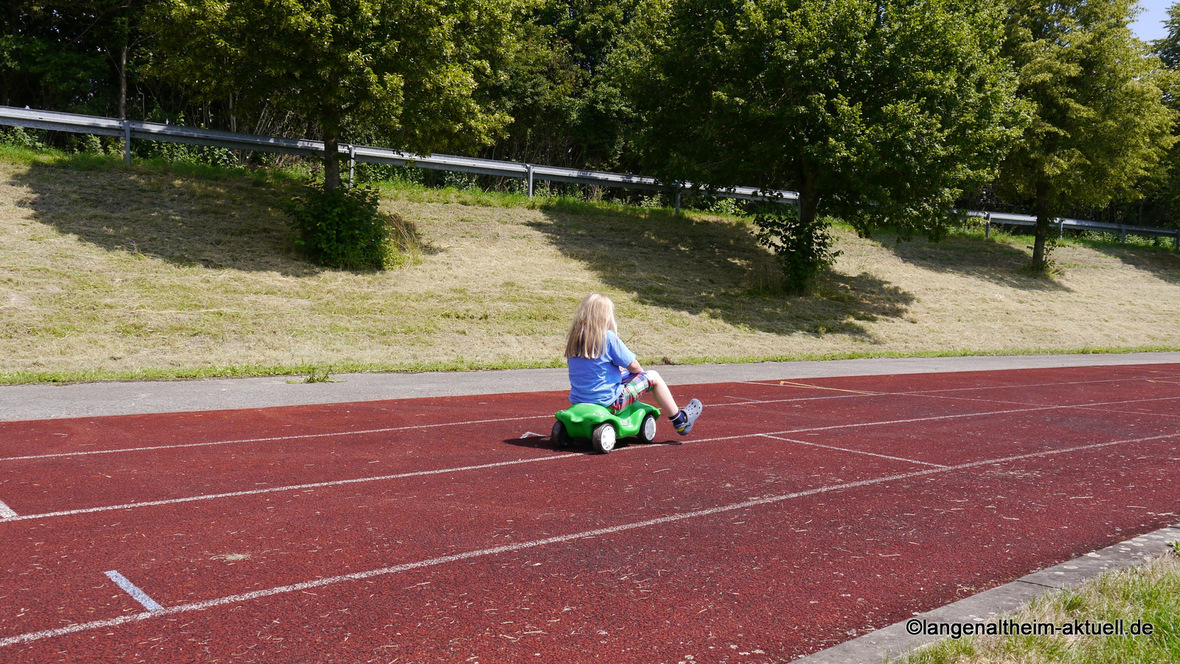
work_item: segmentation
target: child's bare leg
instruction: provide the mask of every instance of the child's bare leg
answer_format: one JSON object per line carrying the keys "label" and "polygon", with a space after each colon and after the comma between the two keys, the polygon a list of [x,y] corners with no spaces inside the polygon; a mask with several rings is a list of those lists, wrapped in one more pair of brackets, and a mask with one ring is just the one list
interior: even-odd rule
{"label": "child's bare leg", "polygon": [[691,430],[695,421],[702,412],[703,404],[697,399],[691,399],[684,409],[678,408],[666,383],[656,371],[648,371],[648,379],[655,397],[661,408],[671,420],[677,432],[681,435],[687,435]]}
{"label": "child's bare leg", "polygon": [[666,416],[673,417],[680,411],[666,383],[658,373],[657,371],[649,370],[646,372],[648,380],[652,387],[652,391],[655,399]]}

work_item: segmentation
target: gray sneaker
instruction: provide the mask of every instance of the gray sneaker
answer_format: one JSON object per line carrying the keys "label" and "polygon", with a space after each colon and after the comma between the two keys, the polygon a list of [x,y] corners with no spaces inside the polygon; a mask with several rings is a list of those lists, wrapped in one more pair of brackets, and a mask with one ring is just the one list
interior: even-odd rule
{"label": "gray sneaker", "polygon": [[680,435],[687,435],[691,430],[694,423],[700,415],[703,409],[702,403],[696,399],[692,399],[685,407],[681,409],[685,416],[684,422],[674,426]]}

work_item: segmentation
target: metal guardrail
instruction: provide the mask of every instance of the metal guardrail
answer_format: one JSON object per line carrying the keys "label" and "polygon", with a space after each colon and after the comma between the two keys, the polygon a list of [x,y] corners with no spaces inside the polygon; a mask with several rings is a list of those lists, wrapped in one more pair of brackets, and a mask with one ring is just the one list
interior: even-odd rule
{"label": "metal guardrail", "polygon": [[[533,197],[535,179],[641,190],[649,190],[675,194],[678,211],[682,192],[700,192],[714,197],[798,204],[798,193],[784,190],[766,191],[753,187],[710,189],[687,182],[663,183],[653,177],[438,154],[424,156],[390,149],[341,143],[340,153],[349,157],[349,181],[353,180],[356,163],[371,163],[526,179],[528,184],[528,196]],[[140,139],[317,157],[323,156],[324,142],[315,140],[295,139],[185,127],[175,125],[0,106],[0,124],[66,132],[120,137],[124,138],[124,158],[129,164],[131,140]],[[1060,235],[1067,229],[1119,233],[1124,243],[1128,234],[1173,238],[1175,248],[1180,249],[1180,230],[1123,225],[1072,219],[1056,219]],[[1028,215],[964,210],[965,215],[984,219],[986,223],[985,235],[989,238],[992,224],[1034,226],[1037,218]]]}
{"label": "metal guardrail", "polygon": [[[1168,237],[1173,239],[1174,248],[1180,250],[1180,229],[1168,229],[1082,220],[1067,218],[1057,218],[1053,223],[1058,229],[1060,238],[1066,229],[1119,234],[1121,242],[1125,243],[1127,234],[1154,237]],[[990,237],[992,224],[1028,227],[1036,226],[1037,217],[1012,213],[965,211],[966,216],[985,219],[985,237]]]}
{"label": "metal guardrail", "polygon": [[[384,148],[341,143],[340,154],[348,156],[350,183],[353,177],[356,163],[372,163],[526,179],[529,196],[533,196],[535,179],[663,192],[676,194],[678,207],[681,192],[698,190],[717,197],[797,203],[799,194],[789,191],[765,191],[752,187],[738,187],[723,189],[707,189],[685,182],[666,184],[652,177],[438,154],[424,156]],[[0,106],[0,124],[50,130],[124,138],[124,158],[129,164],[131,140],[141,139],[220,147],[231,149],[283,153],[314,157],[323,156],[324,142],[315,140],[294,139],[184,127],[163,123],[123,120],[93,116]]]}

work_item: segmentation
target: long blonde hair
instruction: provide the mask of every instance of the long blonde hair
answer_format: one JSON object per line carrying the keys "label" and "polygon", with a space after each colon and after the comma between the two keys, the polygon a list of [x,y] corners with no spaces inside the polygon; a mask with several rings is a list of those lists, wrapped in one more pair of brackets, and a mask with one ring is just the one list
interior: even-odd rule
{"label": "long blonde hair", "polygon": [[596,359],[603,353],[607,329],[617,333],[617,327],[614,316],[614,305],[610,298],[598,293],[591,293],[582,300],[577,309],[567,339],[565,358],[580,357],[590,359]]}

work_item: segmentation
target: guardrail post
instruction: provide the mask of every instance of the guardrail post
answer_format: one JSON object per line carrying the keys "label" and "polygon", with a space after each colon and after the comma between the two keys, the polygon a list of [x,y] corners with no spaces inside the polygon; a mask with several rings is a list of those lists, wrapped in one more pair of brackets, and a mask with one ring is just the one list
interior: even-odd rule
{"label": "guardrail post", "polygon": [[1065,218],[1058,218],[1059,232],[1059,239],[1063,239],[1063,234],[1064,224]]}
{"label": "guardrail post", "polygon": [[681,190],[678,185],[675,195],[675,213],[678,217],[681,213]]}
{"label": "guardrail post", "polygon": [[130,165],[131,161],[131,122],[125,119],[122,121],[124,137],[124,158],[125,164]]}
{"label": "guardrail post", "polygon": [[991,225],[991,216],[989,212],[984,215],[985,221],[985,239],[990,239]]}
{"label": "guardrail post", "polygon": [[1121,239],[1121,244],[1125,245],[1126,239],[1126,229],[1124,226],[1120,225]]}
{"label": "guardrail post", "polygon": [[356,160],[356,146],[351,144],[349,146],[349,187],[350,189],[354,187],[354,176]]}
{"label": "guardrail post", "polygon": [[527,174],[527,188],[528,196],[531,200],[534,194],[534,173],[532,164],[526,164]]}
{"label": "guardrail post", "polygon": [[1174,240],[1174,250],[1180,251],[1180,229],[1176,233]]}

